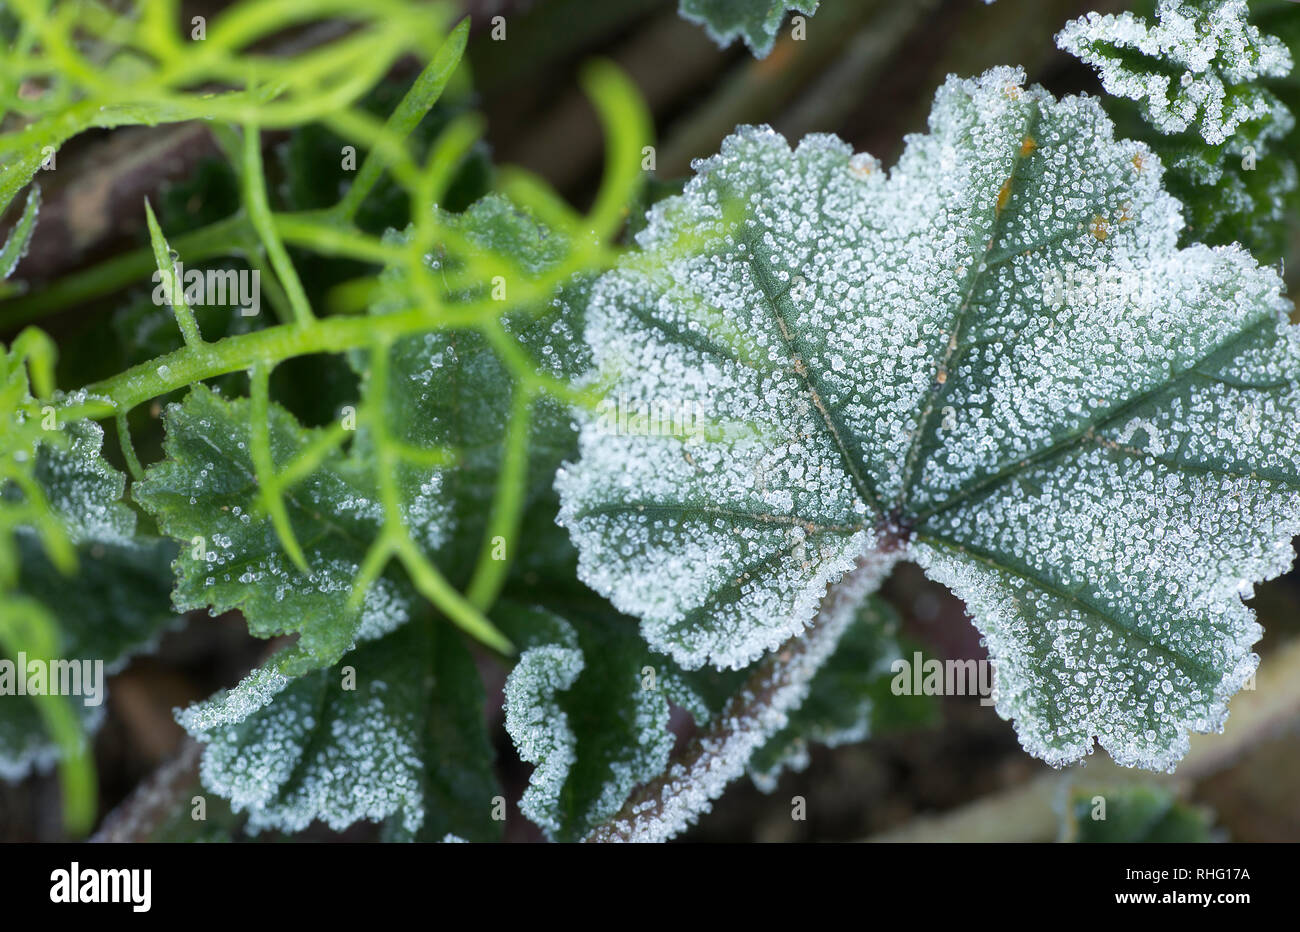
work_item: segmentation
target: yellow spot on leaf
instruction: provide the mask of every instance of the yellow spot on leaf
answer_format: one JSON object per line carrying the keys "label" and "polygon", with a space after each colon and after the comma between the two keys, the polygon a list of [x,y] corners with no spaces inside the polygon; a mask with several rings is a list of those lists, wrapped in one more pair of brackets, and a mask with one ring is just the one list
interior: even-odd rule
{"label": "yellow spot on leaf", "polygon": [[1030,136],[1025,136],[1020,147],[1019,153],[1022,158],[1031,155],[1038,147],[1037,142]]}
{"label": "yellow spot on leaf", "polygon": [[1012,185],[1012,181],[1010,177],[1002,185],[997,198],[996,209],[999,213],[1005,209],[1011,197]]}
{"label": "yellow spot on leaf", "polygon": [[1105,241],[1108,236],[1108,225],[1106,219],[1100,215],[1095,215],[1090,224],[1089,229],[1093,236],[1100,241]]}

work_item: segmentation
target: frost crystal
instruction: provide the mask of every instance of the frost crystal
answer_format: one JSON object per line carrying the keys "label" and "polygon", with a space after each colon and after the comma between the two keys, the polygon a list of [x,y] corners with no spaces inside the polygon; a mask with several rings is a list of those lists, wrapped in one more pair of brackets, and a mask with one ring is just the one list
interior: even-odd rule
{"label": "frost crystal", "polygon": [[1299,356],[1279,278],[1238,247],[1177,249],[1181,207],[1161,186],[1162,166],[1145,145],[1119,139],[1095,99],[1052,96],[1005,67],[973,80],[950,79],[937,93],[928,134],[912,136],[892,172],[829,135],[810,135],[794,150],[770,128],[743,127],[698,169],[683,195],[656,204],[634,254],[593,286],[585,331],[601,384],[635,411],[672,399],[699,405],[705,425],[687,437],[583,419],[579,458],[559,473],[560,517],[579,550],[581,577],[623,611],[639,617],[647,641],[686,667],[738,667],[804,629],[824,591],[881,535],[965,598],[997,669],[998,706],[1033,753],[1059,764],[1086,755],[1095,736],[1121,763],[1170,768],[1186,747],[1187,732],[1218,729],[1229,697],[1254,669],[1258,627],[1239,599],[1244,586],[1287,569],[1300,520]]}
{"label": "frost crystal", "polygon": [[[1285,110],[1273,96],[1248,85],[1261,77],[1285,77],[1292,69],[1291,53],[1279,39],[1265,35],[1249,24],[1246,0],[1220,0],[1213,2],[1182,0],[1161,0],[1156,9],[1157,24],[1153,26],[1128,12],[1117,15],[1092,13],[1068,24],[1057,37],[1059,47],[1098,69],[1107,92],[1139,102],[1151,123],[1163,133],[1181,133],[1194,126],[1208,144],[1220,145],[1244,123],[1266,119],[1286,119]],[[1153,60],[1140,67],[1132,60],[1134,52]]]}
{"label": "frost crystal", "polygon": [[703,26],[710,38],[720,46],[725,47],[739,37],[743,38],[756,58],[764,58],[770,53],[777,33],[789,9],[811,16],[816,11],[821,0],[680,0],[679,12],[682,17]]}
{"label": "frost crystal", "polygon": [[273,828],[295,833],[318,819],[338,831],[359,820],[388,820],[391,838],[436,840],[451,832],[474,841],[495,837],[488,816],[493,787],[486,730],[481,716],[482,692],[470,655],[454,636],[430,625],[410,623],[347,654],[341,667],[288,678],[271,663],[245,677],[235,688],[175,714],[179,723],[205,745],[200,771],[204,787],[229,799],[235,811],[249,810],[249,832]]}
{"label": "frost crystal", "polygon": [[583,669],[583,658],[580,650],[548,645],[526,651],[509,675],[505,692],[506,728],[515,744],[521,759],[536,766],[520,803],[521,811],[542,829],[553,832],[561,828],[560,818],[547,810],[558,800],[564,782],[576,758],[576,738],[569,726],[567,714],[554,705],[557,693],[571,686]]}
{"label": "frost crystal", "polygon": [[616,812],[636,786],[660,774],[666,765],[675,740],[669,729],[669,702],[654,680],[646,680],[646,668],[668,676],[671,663],[646,651],[631,620],[607,612],[597,615],[576,614],[573,624],[538,609],[528,609],[534,623],[529,626],[538,633],[525,651],[508,678],[505,690],[505,724],[522,760],[537,764],[520,804],[521,811],[557,841],[578,841]]}

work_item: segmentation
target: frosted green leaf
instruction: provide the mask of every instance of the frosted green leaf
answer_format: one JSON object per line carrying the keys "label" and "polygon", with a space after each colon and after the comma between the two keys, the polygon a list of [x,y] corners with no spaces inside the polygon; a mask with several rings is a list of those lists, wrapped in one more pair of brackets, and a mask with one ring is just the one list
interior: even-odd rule
{"label": "frosted green leaf", "polygon": [[483,691],[471,656],[452,628],[426,621],[412,623],[349,652],[338,666],[289,679],[269,665],[249,674],[238,686],[177,713],[177,721],[205,745],[200,770],[203,786],[230,801],[235,812],[248,811],[248,831],[301,831],[317,819],[338,831],[360,820],[385,821],[389,838],[438,840],[450,832],[475,841],[495,840],[500,826],[491,820],[491,798],[497,791],[492,771],[492,752],[482,714]]}
{"label": "frosted green leaf", "polygon": [[[358,638],[372,638],[398,627],[410,616],[411,598],[406,586],[382,576],[356,605],[351,602],[352,582],[384,520],[368,476],[348,463],[335,449],[307,477],[284,493],[286,508],[307,560],[307,573],[293,565],[264,509],[249,450],[249,401],[226,400],[200,385],[193,388],[181,404],[169,406],[165,418],[165,460],[147,470],[146,478],[133,488],[134,499],[156,517],[160,528],[180,543],[173,600],[180,611],[209,607],[213,613],[241,610],[251,633],[261,638],[297,632],[296,650],[279,656],[282,672],[292,675],[335,663]],[[312,442],[318,432],[302,428],[288,412],[272,404],[269,427],[271,454],[278,471]]]}
{"label": "frosted green leaf", "polygon": [[536,765],[519,809],[556,841],[578,841],[619,810],[634,787],[657,776],[666,766],[675,739],[668,729],[669,707],[665,684],[672,664],[650,654],[636,633],[635,621],[612,613],[571,608],[564,620],[540,608],[505,604],[497,612],[514,639],[525,647],[505,687],[505,724],[522,760]]}
{"label": "frosted green leaf", "polygon": [[698,431],[627,430],[593,414],[583,418],[579,459],[557,475],[561,514],[580,553],[579,575],[621,611],[640,617],[647,642],[688,668],[741,666],[804,630],[824,592],[868,547],[898,547],[965,599],[995,666],[996,704],[1032,753],[1058,765],[1087,755],[1095,737],[1120,763],[1167,769],[1185,752],[1188,732],[1220,729],[1229,698],[1255,669],[1259,627],[1241,599],[1253,582],[1286,571],[1300,524],[1300,345],[1278,277],[1237,247],[1178,249],[1179,203],[1162,190],[1160,162],[1140,143],[1115,140],[1109,120],[1093,98],[1054,98],[1013,69],[996,69],[975,80],[950,79],[937,93],[927,135],[913,135],[892,172],[831,136],[810,135],[794,150],[770,128],[742,128],[698,168],[683,195],[657,204],[635,254],[595,284],[585,333],[602,383],[630,410],[671,402],[702,413]]}
{"label": "frosted green leaf", "polygon": [[[311,672],[334,663],[349,664],[417,635],[405,633],[416,606],[402,577],[381,575],[358,610],[350,605],[354,578],[385,521],[373,470],[386,443],[402,451],[389,457],[404,521],[418,547],[459,587],[471,576],[496,492],[516,375],[478,331],[441,330],[398,339],[388,348],[381,396],[368,352],[353,354],[363,399],[351,448],[329,453],[306,478],[286,491],[285,502],[310,570],[305,575],[292,564],[260,502],[248,447],[248,402],[223,400],[201,386],[168,414],[165,462],[150,469],[136,496],[182,544],[176,598],[181,603],[242,610],[253,634],[299,633],[296,650],[282,653],[230,692],[182,713],[184,727],[211,742],[204,756],[205,786],[251,812],[249,827],[297,830],[315,818],[339,828],[359,818],[385,819],[388,838],[437,840],[449,832],[475,841],[495,839],[500,824],[490,821],[493,778],[481,687],[465,649],[440,630],[440,650],[403,659],[402,675],[426,686],[418,705],[394,690],[374,692],[363,711],[347,711],[349,734],[362,735],[365,716],[403,753],[383,758],[376,749],[334,748],[319,716],[303,715],[319,697],[337,694],[337,671]],[[539,274],[567,256],[567,241],[500,197],[488,197],[459,215],[439,214],[439,222],[465,236],[475,247],[515,264],[523,275]],[[556,376],[580,371],[586,364],[585,344],[567,317],[576,303],[555,301],[540,308],[511,305],[501,324],[540,370]],[[525,505],[547,495],[556,464],[573,449],[573,427],[560,405],[540,400],[533,404]],[[271,405],[271,452],[277,472],[320,437]],[[452,292],[448,282],[465,278],[460,255],[442,248],[426,257],[428,281],[449,303],[486,297],[480,290]],[[371,314],[409,308],[414,290],[404,268],[391,268]],[[299,768],[316,772],[311,788],[298,788],[294,776],[275,771],[285,760],[276,747],[303,747]],[[331,785],[328,776],[342,758],[361,760],[345,784]],[[414,713],[423,737],[413,743],[400,724]],[[194,534],[205,535],[207,553],[195,561],[189,544]],[[350,794],[369,802],[351,808],[339,800]],[[329,757],[314,765],[309,758],[324,746]],[[351,709],[352,695],[343,692],[338,708]],[[384,431],[374,429],[376,412],[384,416]],[[510,540],[512,557],[523,542]]]}
{"label": "frosted green leaf", "polygon": [[[0,519],[5,539],[0,561],[0,627],[9,633],[0,647],[13,660],[22,652],[42,661],[102,662],[105,676],[119,670],[132,655],[150,650],[165,626],[176,619],[167,599],[166,568],[172,549],[167,543],[135,538],[136,514],[121,501],[126,479],[101,456],[103,430],[92,421],[62,419],[62,402],[85,403],[84,396],[60,400],[58,405],[40,406],[12,381],[7,400],[22,407],[7,414],[9,431],[0,438],[5,446]],[[55,738],[37,702],[64,703],[83,734],[93,733],[103,720],[105,694],[95,691],[104,684],[82,679],[83,696],[5,697],[0,703],[0,778],[17,779],[34,769],[46,769],[67,755],[68,747]],[[43,648],[33,630],[21,622],[25,612],[41,618],[52,642]],[[78,672],[94,676],[93,667],[82,666]],[[30,489],[39,490],[40,505],[31,498]],[[10,373],[26,382],[22,369]]]}
{"label": "frosted green leaf", "polygon": [[43,489],[49,506],[58,516],[70,540],[75,543],[90,541],[125,544],[131,541],[135,533],[136,515],[122,500],[125,488],[125,476],[102,457],[103,429],[93,421],[77,420],[59,426],[59,443],[45,442],[38,444],[34,477]]}
{"label": "frosted green leaf", "polygon": [[[1167,167],[1166,188],[1183,202],[1187,224],[1184,241],[1246,244],[1263,261],[1283,254],[1286,212],[1292,207],[1298,184],[1291,146],[1278,143],[1294,130],[1295,120],[1283,100],[1294,96],[1286,80],[1293,64],[1286,42],[1250,24],[1246,3],[1215,0],[1160,4],[1155,27],[1129,13],[1116,17],[1093,14],[1070,24],[1058,37],[1058,44],[1099,70],[1104,87],[1118,98],[1107,102],[1124,135],[1146,140]],[[1272,31],[1287,31],[1295,17],[1294,6],[1284,10],[1252,10],[1249,15]]]}
{"label": "frosted green leaf", "polygon": [[1194,127],[1210,145],[1220,145],[1245,122],[1277,118],[1278,100],[1252,83],[1262,77],[1282,77],[1290,73],[1293,58],[1283,42],[1249,25],[1246,0],[1219,0],[1195,2],[1160,0],[1156,10],[1157,22],[1154,26],[1128,12],[1103,15],[1095,12],[1068,24],[1057,37],[1058,46],[1097,69],[1107,92],[1139,102],[1147,118],[1163,133],[1179,133]]}
{"label": "frosted green leaf", "polygon": [[[497,487],[514,394],[519,391],[514,372],[482,333],[475,330],[442,329],[398,339],[390,348],[388,387],[382,398],[375,397],[366,355],[354,356],[364,395],[385,410],[389,431],[410,449],[453,451],[456,461],[442,467],[399,460],[395,467],[409,522],[423,531],[416,538],[453,582],[463,582],[473,569]],[[488,195],[459,215],[438,212],[439,223],[457,230],[484,253],[504,257],[519,267],[521,277],[538,275],[563,261],[570,247],[566,239],[499,195]],[[576,318],[582,283],[572,283],[566,287],[567,302],[557,297],[545,307],[509,305],[501,317],[501,324],[539,371],[558,377],[578,376],[590,364]],[[556,468],[573,447],[573,430],[567,409],[547,398],[534,402],[528,435],[529,467],[526,501],[548,493]],[[404,268],[385,271],[382,296],[370,307],[375,315],[408,308],[414,298]],[[429,280],[439,289],[463,274],[460,256],[445,251],[426,256]],[[358,424],[356,458],[364,461],[372,456],[372,433],[364,419]],[[490,285],[470,291],[444,295],[451,302],[486,298],[492,289]],[[507,292],[521,283],[505,280]],[[401,242],[403,237],[390,232],[390,241]]]}
{"label": "frosted green leaf", "polygon": [[820,0],[680,0],[679,12],[682,17],[703,26],[711,39],[723,48],[727,46],[741,37],[757,59],[769,55],[787,11],[793,10],[810,16],[816,12]]}

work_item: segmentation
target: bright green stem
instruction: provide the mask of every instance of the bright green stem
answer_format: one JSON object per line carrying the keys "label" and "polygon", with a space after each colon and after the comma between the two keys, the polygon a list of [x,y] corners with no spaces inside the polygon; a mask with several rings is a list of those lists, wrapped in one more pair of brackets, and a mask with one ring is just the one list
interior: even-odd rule
{"label": "bright green stem", "polygon": [[260,131],[255,123],[248,123],[245,127],[241,180],[245,204],[251,222],[263,244],[270,262],[288,296],[295,320],[303,325],[314,319],[306,293],[276,228],[269,204],[265,183],[261,152]]}
{"label": "bright green stem", "polygon": [[[465,595],[473,605],[485,610],[494,603],[504,582],[517,542],[526,491],[528,468],[528,443],[532,394],[522,386],[515,386],[510,420],[507,426],[505,448],[494,496],[492,512],[473,577]],[[500,558],[496,553],[499,544],[506,549]]]}
{"label": "bright green stem", "polygon": [[[464,52],[469,32],[468,17],[456,27],[389,117],[384,127],[385,138],[403,140],[411,133],[440,97]],[[387,163],[382,149],[372,149],[363,163],[352,186],[336,209],[340,216],[351,220],[379,179]]]}

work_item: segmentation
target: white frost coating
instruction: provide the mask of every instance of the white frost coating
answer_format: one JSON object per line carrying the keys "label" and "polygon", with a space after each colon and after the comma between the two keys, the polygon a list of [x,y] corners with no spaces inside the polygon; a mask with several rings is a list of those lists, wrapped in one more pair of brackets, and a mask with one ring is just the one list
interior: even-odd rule
{"label": "white frost coating", "polygon": [[859,561],[855,569],[827,594],[808,634],[769,660],[760,684],[751,679],[704,734],[684,761],[677,761],[651,786],[649,794],[633,796],[632,812],[601,827],[586,840],[599,842],[620,841],[653,843],[667,841],[694,823],[744,770],[756,750],[788,723],[788,712],[802,703],[818,670],[832,654],[864,598],[877,589],[899,558],[899,554],[874,554]]}
{"label": "white frost coating", "polygon": [[[505,686],[505,725],[523,760],[537,765],[519,807],[555,841],[578,840],[615,813],[635,787],[664,771],[676,738],[669,728],[670,702],[659,688],[643,688],[640,669],[649,656],[631,628],[607,640],[611,632],[584,625],[582,645],[575,625],[551,615],[554,624],[545,636],[550,643],[525,649]],[[596,700],[586,691],[572,698],[586,709],[580,722],[571,724],[559,696],[562,692],[593,687],[595,677],[602,679]],[[579,744],[583,746],[582,761],[576,757]],[[578,682],[583,669],[590,679]]]}
{"label": "white frost coating", "polygon": [[[1289,119],[1284,107],[1272,96],[1253,89],[1237,88],[1263,77],[1276,78],[1289,75],[1293,64],[1290,52],[1281,40],[1264,34],[1248,23],[1249,12],[1245,0],[1223,0],[1206,11],[1181,0],[1161,0],[1156,9],[1156,26],[1129,12],[1102,15],[1094,12],[1068,24],[1057,36],[1057,45],[1097,69],[1106,91],[1139,102],[1153,125],[1164,134],[1181,133],[1194,126],[1208,144],[1221,145],[1242,123],[1269,118]],[[1155,67],[1139,71],[1119,56],[1136,52],[1183,71],[1180,77],[1174,78]]]}
{"label": "white frost coating", "polygon": [[936,95],[929,134],[912,136],[892,172],[829,136],[809,136],[794,150],[770,128],[741,128],[678,196],[657,203],[635,253],[594,285],[585,331],[602,385],[631,408],[669,399],[699,404],[709,422],[748,429],[683,437],[611,430],[594,417],[581,424],[580,458],[557,475],[561,521],[579,549],[581,578],[641,622],[647,641],[685,666],[738,666],[803,629],[815,610],[814,592],[837,579],[882,526],[913,542],[914,555],[965,596],[999,663],[1000,709],[1018,719],[1025,746],[1057,763],[1082,756],[1096,736],[1123,762],[1168,768],[1186,745],[1186,733],[1220,727],[1224,703],[1252,669],[1257,626],[1237,595],[1290,565],[1300,489],[1300,355],[1278,276],[1237,247],[1177,249],[1181,207],[1161,186],[1162,166],[1145,145],[1120,139],[1095,99],[1055,99],[1014,69],[996,69],[975,80],[951,79]]}
{"label": "white frost coating", "polygon": [[737,38],[743,38],[756,58],[765,58],[771,51],[777,34],[788,10],[812,16],[816,11],[820,0],[680,0],[679,13],[682,18],[703,26],[709,38],[724,49]]}
{"label": "white frost coating", "polygon": [[231,690],[224,690],[201,702],[195,703],[183,710],[174,710],[174,718],[191,735],[197,735],[217,728],[242,722],[250,715],[266,706],[283,690],[290,680],[271,666],[254,669]]}
{"label": "white frost coating", "polygon": [[555,805],[564,783],[576,759],[576,737],[569,725],[567,716],[555,702],[556,694],[572,686],[584,668],[583,653],[577,649],[552,644],[526,650],[509,675],[505,688],[505,726],[522,761],[537,764],[519,804],[521,812],[543,830],[553,833],[560,830],[561,824]]}
{"label": "white frost coating", "polygon": [[419,684],[411,671],[396,665],[388,667],[392,680],[376,677],[373,665],[354,654],[360,667],[355,690],[338,690],[338,670],[326,670],[287,680],[267,667],[252,673],[233,690],[177,714],[177,720],[205,746],[199,774],[205,788],[230,800],[234,812],[249,810],[248,832],[273,829],[297,833],[318,819],[338,831],[362,819],[377,822],[398,814],[404,831],[414,833],[424,822],[423,765],[420,748]]}
{"label": "white frost coating", "polygon": [[[134,513],[121,502],[126,478],[102,457],[103,429],[92,421],[74,421],[65,426],[62,432],[68,443],[61,449],[51,444],[39,445],[37,478],[45,490],[51,508],[58,512],[65,530],[73,544],[88,541],[129,543],[133,536],[136,521]],[[59,397],[68,404],[82,403],[88,396],[83,393]]]}
{"label": "white frost coating", "polygon": [[[962,504],[926,525],[916,556],[929,573],[965,600],[995,663],[998,710],[1016,719],[1021,741],[1030,751],[1053,763],[1067,763],[1089,752],[1094,735],[1119,763],[1169,770],[1186,751],[1189,732],[1221,731],[1228,700],[1254,671],[1259,659],[1250,649],[1262,632],[1241,598],[1250,595],[1253,582],[1285,573],[1295,557],[1290,538],[1300,530],[1299,433],[1295,427],[1300,404],[1300,334],[1287,324],[1267,319],[1248,332],[1237,354],[1215,365],[1202,363],[1182,391],[1134,410],[1141,416],[1113,421],[1073,455],[1045,460],[986,496]],[[1135,422],[1147,436],[1137,449]],[[988,566],[988,555],[997,554],[1002,568]]]}

